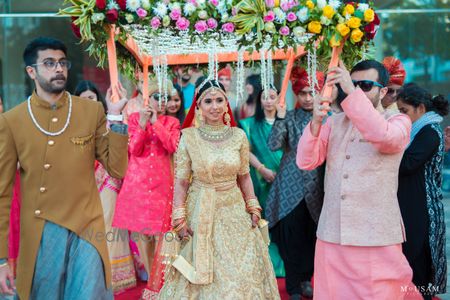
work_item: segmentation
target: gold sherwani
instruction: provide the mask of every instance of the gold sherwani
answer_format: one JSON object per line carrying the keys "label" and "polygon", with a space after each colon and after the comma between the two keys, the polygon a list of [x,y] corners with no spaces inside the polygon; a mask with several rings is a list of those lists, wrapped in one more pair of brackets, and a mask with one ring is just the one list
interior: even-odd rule
{"label": "gold sherwani", "polygon": [[[73,103],[70,123],[65,132],[58,136],[53,137],[45,135],[34,124],[28,112],[26,102],[0,116],[0,258],[8,258],[8,231],[13,181],[18,161],[20,165],[21,187],[21,221],[20,244],[17,273],[17,288],[20,299],[28,299],[33,278],[35,262],[44,225],[47,220],[69,229],[95,246],[102,258],[104,265],[106,285],[110,286],[111,279],[109,259],[106,245],[103,213],[94,175],[94,161],[99,160],[111,176],[122,178],[127,168],[127,136],[111,132],[107,133],[105,116],[101,104],[72,96]],[[69,111],[68,94],[64,94],[54,107],[33,93],[31,100],[33,113],[38,123],[45,131],[56,132],[63,128]]]}
{"label": "gold sherwani", "polygon": [[176,179],[193,179],[187,194],[187,221],[194,233],[192,238],[187,242],[182,244],[180,256],[174,261],[171,273],[166,274],[166,281],[158,298],[171,300],[184,299],[234,299],[280,299],[273,269],[268,253],[268,247],[264,242],[259,230],[252,228],[250,215],[246,212],[244,199],[236,181],[238,175],[246,175],[249,171],[249,146],[245,133],[239,128],[230,128],[232,134],[224,141],[219,143],[205,140],[196,128],[184,129],[176,155]]}

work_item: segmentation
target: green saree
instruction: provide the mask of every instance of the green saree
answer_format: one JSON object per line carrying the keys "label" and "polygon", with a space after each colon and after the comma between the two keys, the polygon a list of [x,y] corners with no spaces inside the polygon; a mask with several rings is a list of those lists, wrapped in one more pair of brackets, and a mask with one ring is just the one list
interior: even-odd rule
{"label": "green saree", "polygon": [[[283,151],[280,150],[273,152],[267,147],[267,140],[273,126],[264,120],[260,122],[256,121],[254,117],[250,117],[239,121],[240,126],[245,132],[249,141],[250,146],[250,150],[266,168],[278,173]],[[254,187],[255,193],[263,209],[263,217],[266,204],[266,200],[270,190],[271,184],[267,182],[259,172],[252,166],[250,166],[250,172]],[[274,267],[275,273],[277,277],[284,277],[285,275],[284,265],[278,251],[277,245],[272,242],[269,247],[269,253]]]}

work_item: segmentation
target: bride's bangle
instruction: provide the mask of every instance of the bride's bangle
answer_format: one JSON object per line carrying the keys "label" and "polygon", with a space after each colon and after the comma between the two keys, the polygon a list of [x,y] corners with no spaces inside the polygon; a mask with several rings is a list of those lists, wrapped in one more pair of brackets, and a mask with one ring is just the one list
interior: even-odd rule
{"label": "bride's bangle", "polygon": [[181,219],[186,217],[186,208],[184,207],[183,207],[174,208],[174,209],[172,213],[172,219],[174,220]]}

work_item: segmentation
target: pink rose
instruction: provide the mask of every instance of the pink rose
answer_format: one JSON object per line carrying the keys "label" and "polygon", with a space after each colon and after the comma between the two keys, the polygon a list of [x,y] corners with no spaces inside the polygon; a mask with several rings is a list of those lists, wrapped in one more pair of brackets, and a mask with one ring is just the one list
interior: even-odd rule
{"label": "pink rose", "polygon": [[264,15],[264,22],[273,22],[275,18],[275,15],[273,11],[268,11],[266,15],[265,17]]}
{"label": "pink rose", "polygon": [[289,28],[290,27],[285,26],[281,27],[279,31],[281,35],[285,35],[283,36],[289,35],[290,31]]}
{"label": "pink rose", "polygon": [[190,24],[189,20],[185,19],[187,18],[181,17],[177,20],[176,25],[179,30],[186,30],[188,29]]}
{"label": "pink rose", "polygon": [[158,29],[161,24],[161,20],[157,17],[153,17],[150,23],[153,30],[154,28],[154,30]]}
{"label": "pink rose", "polygon": [[283,11],[288,11],[290,9],[290,5],[289,2],[285,1],[281,3],[280,6]]}
{"label": "pink rose", "polygon": [[181,16],[181,10],[177,8],[176,8],[172,10],[169,15],[171,19],[175,21],[179,19]]}
{"label": "pink rose", "polygon": [[218,6],[219,2],[218,0],[209,0],[210,3],[215,6]]}
{"label": "pink rose", "polygon": [[231,33],[234,32],[235,27],[233,23],[229,22],[222,25],[222,30],[225,32]]}
{"label": "pink rose", "polygon": [[293,21],[297,20],[297,17],[295,13],[291,12],[290,11],[287,15],[287,19],[289,22],[293,22]]}
{"label": "pink rose", "polygon": [[204,21],[197,21],[194,26],[195,30],[200,33],[201,33],[205,32],[208,28],[208,26],[206,22]]}
{"label": "pink rose", "polygon": [[207,21],[207,24],[209,28],[213,29],[217,28],[218,24],[218,23],[215,19],[211,18],[210,17]]}
{"label": "pink rose", "polygon": [[141,17],[141,19],[146,17],[147,16],[147,12],[146,10],[142,8],[138,8],[136,11],[136,15],[137,14],[140,19]]}
{"label": "pink rose", "polygon": [[272,8],[273,8],[275,4],[274,1],[275,0],[265,0],[265,3],[267,7]]}

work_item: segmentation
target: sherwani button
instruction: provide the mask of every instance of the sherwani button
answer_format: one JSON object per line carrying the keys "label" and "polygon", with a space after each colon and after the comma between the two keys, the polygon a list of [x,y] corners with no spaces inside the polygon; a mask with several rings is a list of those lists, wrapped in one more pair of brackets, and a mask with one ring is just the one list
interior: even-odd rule
{"label": "sherwani button", "polygon": [[48,143],[48,145],[52,146],[56,143],[52,140],[49,140]]}
{"label": "sherwani button", "polygon": [[350,155],[346,155],[346,159],[350,159]]}
{"label": "sherwani button", "polygon": [[342,195],[341,198],[343,201],[345,199],[345,195]]}
{"label": "sherwani button", "polygon": [[58,118],[54,117],[53,119],[52,117],[52,122],[54,123],[58,122]]}
{"label": "sherwani button", "polygon": [[36,216],[38,216],[42,213],[41,212],[40,210],[35,210],[35,212],[34,212]]}
{"label": "sherwani button", "polygon": [[44,164],[44,169],[48,170],[49,168],[50,170],[51,165],[49,164]]}
{"label": "sherwani button", "polygon": [[46,189],[45,187],[41,187],[40,190],[41,193],[43,193],[47,190]]}
{"label": "sherwani button", "polygon": [[347,179],[349,177],[348,174],[344,174],[343,177],[345,179]]}

